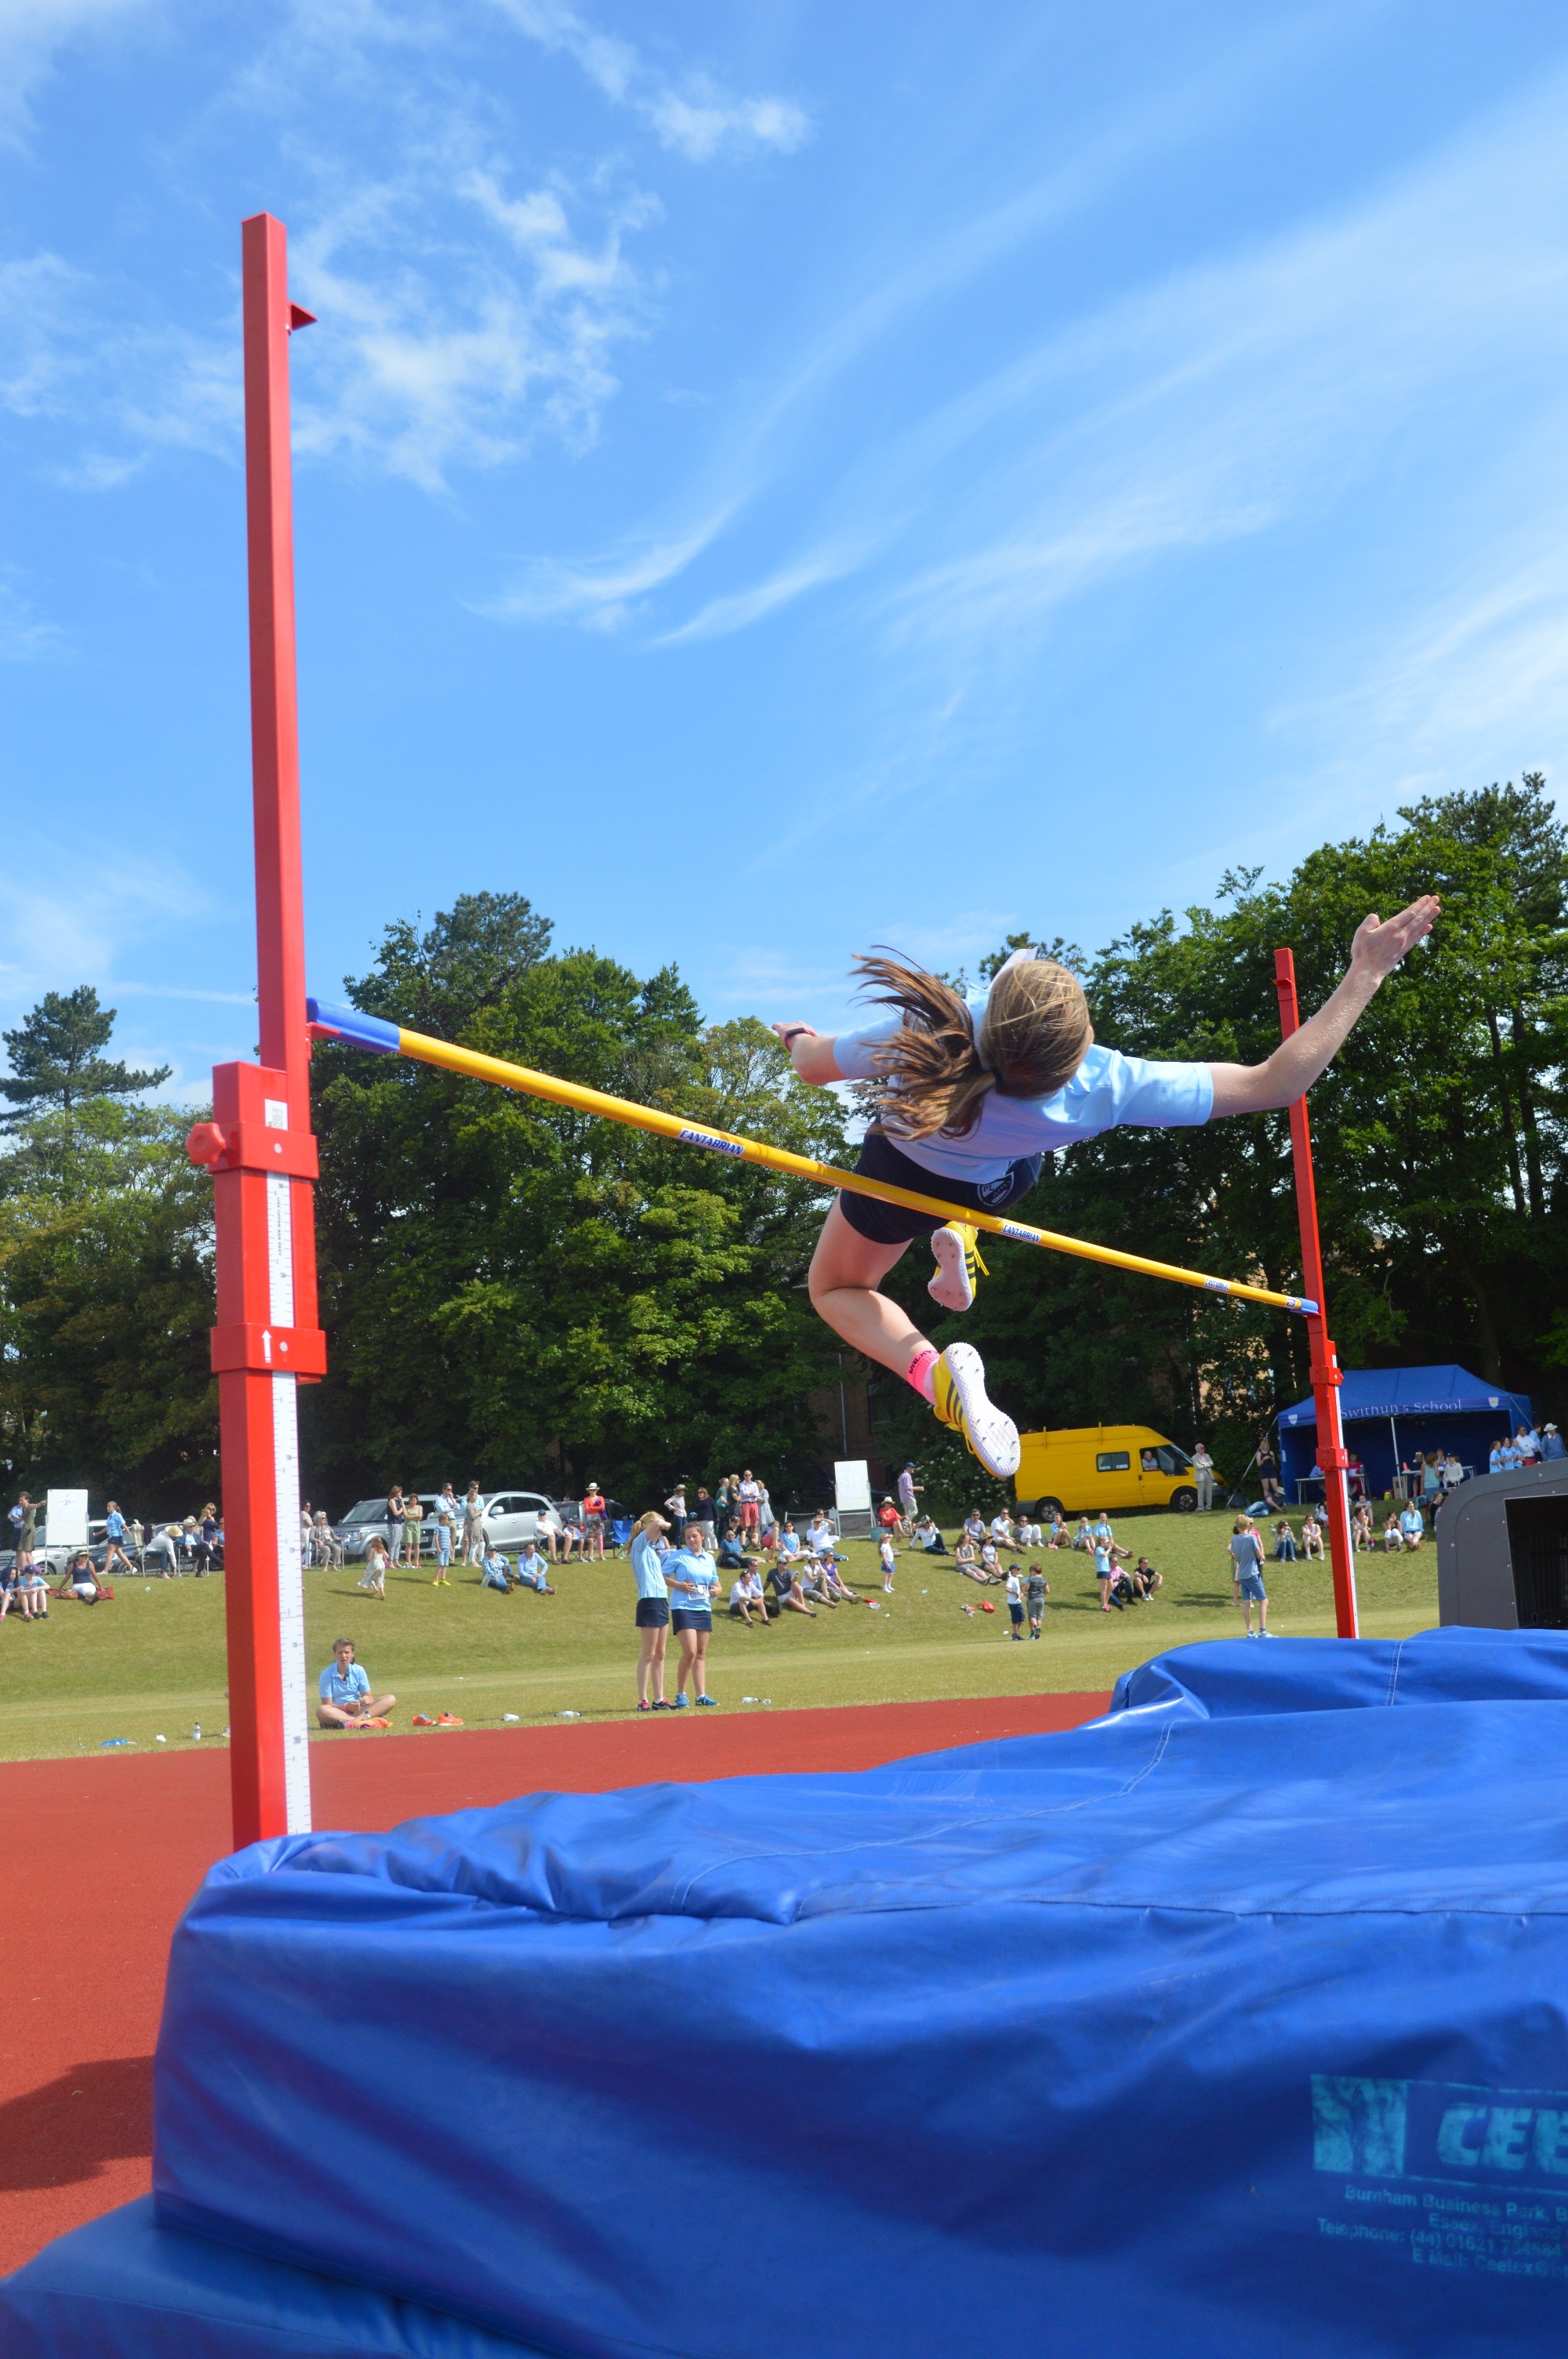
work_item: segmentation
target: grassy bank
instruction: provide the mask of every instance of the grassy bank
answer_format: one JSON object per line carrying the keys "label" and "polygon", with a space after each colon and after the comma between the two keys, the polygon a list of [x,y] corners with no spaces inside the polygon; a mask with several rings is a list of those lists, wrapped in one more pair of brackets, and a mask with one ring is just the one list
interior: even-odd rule
{"label": "grassy bank", "polygon": [[[849,1543],[850,1577],[878,1612],[845,1606],[811,1623],[792,1614],[764,1632],[719,1619],[709,1653],[709,1689],[728,1710],[782,1708],[997,1694],[1108,1689],[1121,1671],[1168,1647],[1237,1633],[1226,1549],[1228,1517],[1129,1516],[1120,1536],[1167,1576],[1155,1602],[1108,1619],[1100,1614],[1090,1560],[1079,1553],[1044,1558],[1053,1588],[1040,1643],[1011,1644],[1005,1610],[968,1618],[958,1609],[987,1595],[944,1561],[901,1554],[895,1596],[884,1601],[871,1545]],[[560,1569],[556,1598],[481,1592],[473,1572],[456,1572],[450,1590],[433,1590],[427,1574],[393,1573],[384,1604],[356,1591],[354,1572],[307,1573],[307,1620],[312,1676],[340,1632],[352,1636],[377,1687],[397,1692],[395,1725],[406,1729],[413,1712],[457,1712],[470,1727],[549,1720],[567,1711],[602,1719],[632,1708],[636,1649],[630,1568],[617,1560]],[[106,1738],[129,1737],[138,1750],[189,1745],[199,1721],[205,1743],[221,1740],[225,1720],[223,1582],[119,1582],[114,1604],[54,1603],[47,1625],[0,1625],[0,1758],[70,1756],[97,1750]],[[1412,1558],[1362,1557],[1357,1563],[1365,1635],[1402,1636],[1435,1622],[1435,1553],[1430,1543]],[[1325,1568],[1269,1566],[1271,1626],[1286,1636],[1333,1632],[1332,1595]]]}

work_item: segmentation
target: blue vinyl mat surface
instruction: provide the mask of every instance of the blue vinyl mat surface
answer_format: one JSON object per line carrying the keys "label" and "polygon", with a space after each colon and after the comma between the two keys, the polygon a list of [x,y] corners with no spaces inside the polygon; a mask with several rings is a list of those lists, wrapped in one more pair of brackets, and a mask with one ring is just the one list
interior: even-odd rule
{"label": "blue vinyl mat surface", "polygon": [[373,1835],[316,1835],[263,1843],[213,1869],[176,1935],[157,2077],[155,2190],[161,2220],[483,2324],[551,2354],[795,2359],[806,2349],[885,2359],[944,2359],[980,2344],[1001,2359],[1206,2359],[1245,2348],[1306,2358],[1560,2352],[1568,2271],[1568,1635],[1445,1631],[1406,1642],[1236,1641],[1182,1648],[1128,1677],[1103,1722],[844,1776],[761,1777],[586,1797],[542,1796]]}
{"label": "blue vinyl mat surface", "polygon": [[5,2359],[538,2359],[519,2343],[428,2310],[156,2223],[151,2198],[144,2198],[59,2239],[22,2269],[0,2282],[0,2352]]}

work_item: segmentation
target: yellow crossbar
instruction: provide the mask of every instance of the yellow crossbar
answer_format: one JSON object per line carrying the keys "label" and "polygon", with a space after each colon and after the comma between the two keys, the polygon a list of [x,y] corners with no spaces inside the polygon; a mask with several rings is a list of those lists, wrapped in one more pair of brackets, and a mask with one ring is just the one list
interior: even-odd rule
{"label": "yellow crossbar", "polygon": [[409,1058],[697,1147],[800,1177],[823,1188],[849,1190],[903,1206],[944,1222],[957,1221],[1000,1237],[1199,1289],[1305,1315],[1316,1313],[1315,1302],[1240,1281],[1233,1281],[1057,1234],[979,1210],[959,1207],[752,1139],[740,1137],[577,1084],[398,1027],[400,1050]]}

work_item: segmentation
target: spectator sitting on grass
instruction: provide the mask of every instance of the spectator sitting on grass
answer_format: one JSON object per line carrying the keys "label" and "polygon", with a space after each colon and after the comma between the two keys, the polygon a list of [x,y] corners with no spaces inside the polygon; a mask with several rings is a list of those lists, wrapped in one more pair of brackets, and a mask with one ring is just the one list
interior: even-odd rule
{"label": "spectator sitting on grass", "polygon": [[845,1561],[827,1550],[820,1560],[824,1593],[829,1603],[844,1603],[870,1604],[871,1601],[862,1597],[843,1577],[842,1565]]}
{"label": "spectator sitting on grass", "polygon": [[1047,1549],[1059,1550],[1067,1549],[1071,1544],[1069,1530],[1060,1509],[1054,1509],[1051,1513],[1046,1526],[1044,1544]]}
{"label": "spectator sitting on grass", "polygon": [[1385,1521],[1382,1535],[1382,1545],[1384,1554],[1402,1551],[1403,1542],[1397,1511],[1390,1507]]}
{"label": "spectator sitting on grass", "polygon": [[[993,1576],[982,1560],[981,1551],[966,1533],[957,1543],[955,1554],[955,1566],[962,1576],[970,1578],[981,1585],[990,1585]],[[988,1541],[985,1546],[989,1549],[991,1544]]]}
{"label": "spectator sitting on grass", "polygon": [[1044,1536],[1041,1526],[1027,1514],[1020,1520],[1017,1530],[1016,1543],[1020,1552],[1026,1553],[1032,1550],[1036,1550],[1042,1546]]}
{"label": "spectator sitting on grass", "polygon": [[540,1594],[553,1595],[557,1593],[556,1586],[548,1582],[546,1562],[533,1540],[524,1541],[515,1564],[514,1577],[517,1585],[529,1587]]}
{"label": "spectator sitting on grass", "polygon": [[88,1550],[82,1549],[75,1552],[69,1560],[61,1577],[59,1588],[55,1593],[61,1598],[74,1595],[80,1602],[96,1603],[105,1593]]}
{"label": "spectator sitting on grass", "polygon": [[939,1528],[928,1515],[922,1515],[913,1528],[913,1545],[921,1551],[934,1555],[946,1553],[946,1545]]}
{"label": "spectator sitting on grass", "polygon": [[1363,1500],[1357,1505],[1352,1519],[1353,1546],[1357,1552],[1372,1549],[1374,1540],[1374,1527],[1370,1504]]}
{"label": "spectator sitting on grass", "polygon": [[510,1566],[506,1558],[492,1543],[488,1542],[481,1560],[481,1587],[490,1587],[509,1594],[511,1588]]}
{"label": "spectator sitting on grass", "polygon": [[[34,1561],[13,1566],[5,1598],[0,1604],[1,1614],[5,1604],[15,1601],[23,1620],[48,1619],[48,1593],[47,1578]],[[85,1578],[90,1602],[96,1602],[98,1590],[90,1558],[81,1551],[86,1566]],[[73,1568],[68,1568],[66,1584],[71,1583],[76,1577]],[[62,1585],[59,1595],[74,1593],[69,1585]]]}
{"label": "spectator sitting on grass", "polygon": [[1150,1562],[1146,1555],[1140,1555],[1130,1577],[1144,1600],[1152,1598],[1156,1592],[1163,1586],[1163,1577]]}
{"label": "spectator sitting on grass", "polygon": [[757,1562],[748,1560],[741,1574],[731,1586],[729,1607],[730,1618],[740,1619],[749,1626],[770,1626],[764,1586]]}
{"label": "spectator sitting on grass", "polygon": [[1075,1550],[1082,1550],[1093,1554],[1095,1550],[1095,1543],[1090,1520],[1087,1516],[1080,1516],[1069,1545]]}
{"label": "spectator sitting on grass", "polygon": [[808,1553],[819,1555],[822,1546],[832,1547],[834,1536],[831,1521],[825,1510],[817,1509],[806,1534],[806,1543]]}
{"label": "spectator sitting on grass", "polygon": [[1301,1535],[1303,1560],[1322,1559],[1325,1553],[1321,1527],[1314,1515],[1309,1513],[1303,1525]]}
{"label": "spectator sitting on grass", "polygon": [[800,1585],[803,1597],[813,1606],[827,1603],[831,1610],[836,1610],[836,1602],[827,1594],[825,1583],[822,1558],[814,1556],[806,1560],[801,1570]]}
{"label": "spectator sitting on grass", "polygon": [[816,1619],[815,1612],[806,1598],[800,1575],[794,1565],[781,1560],[775,1563],[771,1578],[779,1611],[790,1610]]}
{"label": "spectator sitting on grass", "polygon": [[333,1661],[319,1674],[317,1718],[323,1728],[341,1728],[365,1724],[384,1716],[397,1701],[394,1694],[373,1697],[366,1671],[355,1661],[353,1640],[341,1636],[333,1644]]}
{"label": "spectator sitting on grass", "polygon": [[964,1520],[962,1527],[962,1536],[969,1539],[977,1549],[986,1536],[987,1527],[985,1520],[978,1508],[972,1507]]}
{"label": "spectator sitting on grass", "polygon": [[790,1561],[803,1554],[804,1546],[792,1519],[787,1516],[775,1542],[775,1552],[783,1561]]}
{"label": "spectator sitting on grass", "polygon": [[1274,1538],[1275,1543],[1272,1552],[1272,1560],[1284,1562],[1295,1561],[1297,1557],[1296,1543],[1289,1523],[1281,1517],[1274,1526]]}
{"label": "spectator sitting on grass", "polygon": [[1424,1523],[1420,1507],[1412,1501],[1407,1505],[1400,1516],[1399,1524],[1403,1547],[1411,1550],[1417,1549],[1422,1546],[1424,1537]]}
{"label": "spectator sitting on grass", "polygon": [[737,1527],[728,1531],[719,1544],[716,1562],[721,1570],[743,1571],[748,1560],[746,1557],[741,1529]]}
{"label": "spectator sitting on grass", "polygon": [[990,1521],[989,1535],[994,1544],[1000,1549],[1016,1550],[1016,1535],[1011,1516],[1005,1507]]}

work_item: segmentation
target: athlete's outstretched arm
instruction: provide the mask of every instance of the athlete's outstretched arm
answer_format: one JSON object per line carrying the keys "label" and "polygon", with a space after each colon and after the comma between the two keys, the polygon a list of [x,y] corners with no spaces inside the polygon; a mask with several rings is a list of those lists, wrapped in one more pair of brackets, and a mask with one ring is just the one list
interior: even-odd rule
{"label": "athlete's outstretched arm", "polygon": [[1412,947],[1429,932],[1440,911],[1436,896],[1423,896],[1387,922],[1368,914],[1355,935],[1349,968],[1329,1000],[1263,1063],[1251,1067],[1231,1064],[1212,1064],[1215,1117],[1284,1107],[1299,1097],[1320,1077],[1388,975]]}
{"label": "athlete's outstretched arm", "polygon": [[775,1023],[771,1026],[788,1050],[798,1077],[814,1085],[823,1085],[844,1079],[833,1058],[834,1036],[820,1036],[810,1027],[799,1022]]}

